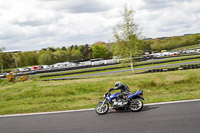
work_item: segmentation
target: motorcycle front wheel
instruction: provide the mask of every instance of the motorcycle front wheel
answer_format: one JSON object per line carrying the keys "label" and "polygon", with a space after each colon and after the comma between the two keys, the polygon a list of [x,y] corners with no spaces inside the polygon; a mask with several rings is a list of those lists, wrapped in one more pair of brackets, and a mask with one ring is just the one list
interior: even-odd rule
{"label": "motorcycle front wheel", "polygon": [[103,105],[103,102],[99,102],[96,106],[95,110],[97,114],[102,115],[108,112],[109,108],[109,104],[108,103],[104,103]]}
{"label": "motorcycle front wheel", "polygon": [[138,99],[133,99],[130,104],[130,107],[131,111],[136,112],[140,111],[143,107],[143,103],[141,99],[137,98]]}

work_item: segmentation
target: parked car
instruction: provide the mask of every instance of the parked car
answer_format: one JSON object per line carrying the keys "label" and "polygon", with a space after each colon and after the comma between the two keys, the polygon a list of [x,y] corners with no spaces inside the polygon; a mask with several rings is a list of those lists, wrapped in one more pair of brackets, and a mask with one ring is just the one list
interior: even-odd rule
{"label": "parked car", "polygon": [[42,65],[41,68],[44,69],[50,69],[50,66],[48,65]]}
{"label": "parked car", "polygon": [[33,67],[28,67],[26,68],[30,71],[33,71],[34,70]]}
{"label": "parked car", "polygon": [[181,53],[186,54],[195,53],[195,50],[185,50],[181,51]]}
{"label": "parked car", "polygon": [[0,78],[5,78],[6,76],[6,74],[2,73],[4,74],[0,74]]}
{"label": "parked car", "polygon": [[104,63],[104,61],[100,60],[102,61],[96,61],[92,62],[92,66],[101,65],[105,64]]}
{"label": "parked car", "polygon": [[27,68],[18,68],[18,71],[21,72],[26,72],[30,70]]}
{"label": "parked car", "polygon": [[162,55],[165,56],[170,56],[170,52],[163,52]]}
{"label": "parked car", "polygon": [[61,62],[63,63],[58,63],[54,64],[54,68],[64,68],[73,67],[77,66],[77,63],[65,62]]}
{"label": "parked car", "polygon": [[112,59],[110,60],[104,60],[104,64],[112,64],[117,63],[117,60]]}
{"label": "parked car", "polygon": [[33,66],[31,67],[35,70],[39,70],[41,68],[38,66]]}
{"label": "parked car", "polygon": [[179,52],[174,52],[173,51],[174,55],[179,55],[181,53]]}
{"label": "parked car", "polygon": [[80,62],[79,61],[78,66],[88,66],[92,65],[92,62],[90,61],[86,61],[82,62]]}
{"label": "parked car", "polygon": [[153,53],[155,54],[150,54],[155,58],[163,56],[162,53]]}
{"label": "parked car", "polygon": [[143,60],[147,60],[152,59],[152,55],[143,55],[142,59],[143,57]]}

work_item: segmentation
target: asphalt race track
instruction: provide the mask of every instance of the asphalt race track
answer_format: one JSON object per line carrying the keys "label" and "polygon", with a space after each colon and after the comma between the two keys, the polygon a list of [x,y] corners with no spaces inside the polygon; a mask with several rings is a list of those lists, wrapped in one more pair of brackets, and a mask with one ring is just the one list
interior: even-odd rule
{"label": "asphalt race track", "polygon": [[77,112],[73,112],[53,114],[47,114],[24,116],[12,116],[0,117],[0,133],[200,133],[200,100],[197,101],[177,103],[152,105],[145,105],[141,112],[131,112],[127,111],[123,112],[109,112],[105,115],[97,115],[94,110]]}

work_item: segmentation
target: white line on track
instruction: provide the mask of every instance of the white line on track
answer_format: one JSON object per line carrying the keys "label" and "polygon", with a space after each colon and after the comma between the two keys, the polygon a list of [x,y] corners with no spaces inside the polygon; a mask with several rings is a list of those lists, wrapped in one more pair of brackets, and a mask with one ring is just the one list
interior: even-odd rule
{"label": "white line on track", "polygon": [[[73,110],[63,111],[47,112],[33,113],[21,114],[5,115],[0,115],[0,118],[9,117],[15,117],[19,116],[17,117],[24,116],[30,116],[39,115],[52,114],[67,113],[73,112],[77,112],[90,111],[95,109],[93,108],[91,108],[89,109]],[[144,106],[147,106],[160,105],[168,104],[181,103],[193,102],[200,101],[200,99],[195,99],[191,100],[187,100],[175,101],[166,102],[152,103],[144,104]]]}

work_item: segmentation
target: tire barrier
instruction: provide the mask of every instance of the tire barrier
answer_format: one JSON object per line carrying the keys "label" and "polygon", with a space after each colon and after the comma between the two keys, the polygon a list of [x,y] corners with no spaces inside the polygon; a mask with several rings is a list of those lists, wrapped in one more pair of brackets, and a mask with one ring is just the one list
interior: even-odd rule
{"label": "tire barrier", "polygon": [[82,79],[86,79],[84,78],[60,78],[56,79],[50,79],[40,80],[43,81],[52,81],[65,80],[71,80]]}
{"label": "tire barrier", "polygon": [[169,68],[155,69],[151,69],[143,72],[135,73],[136,74],[152,73],[159,72],[175,71],[180,70],[195,69],[196,69],[200,68],[200,64],[191,64],[189,65],[182,65],[179,67]]}

